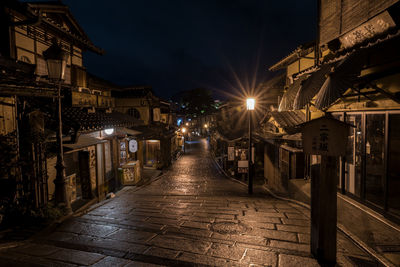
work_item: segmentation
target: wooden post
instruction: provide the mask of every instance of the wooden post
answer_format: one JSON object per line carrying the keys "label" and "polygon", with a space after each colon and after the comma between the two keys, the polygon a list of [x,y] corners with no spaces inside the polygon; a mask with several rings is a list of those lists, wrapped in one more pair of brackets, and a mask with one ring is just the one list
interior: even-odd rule
{"label": "wooden post", "polygon": [[327,116],[303,123],[302,132],[303,150],[305,154],[312,155],[321,155],[321,162],[320,167],[314,165],[311,169],[311,252],[321,265],[326,266],[335,266],[336,262],[337,204],[337,159],[346,155],[346,146],[350,125]]}
{"label": "wooden post", "polygon": [[336,157],[323,155],[321,158],[321,164],[319,169],[317,165],[311,169],[312,174],[311,181],[311,252],[321,265],[322,264],[325,266],[335,266],[336,262],[336,258],[337,214],[337,194],[336,190],[337,186],[337,170]]}

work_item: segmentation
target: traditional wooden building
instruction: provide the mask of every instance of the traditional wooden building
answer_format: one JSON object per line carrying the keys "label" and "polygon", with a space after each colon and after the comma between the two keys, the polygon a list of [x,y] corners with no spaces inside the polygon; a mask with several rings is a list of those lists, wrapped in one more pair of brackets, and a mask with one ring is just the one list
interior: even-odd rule
{"label": "traditional wooden building", "polygon": [[101,55],[103,51],[94,45],[76,21],[68,8],[60,2],[31,2],[21,3],[16,0],[8,0],[0,2],[0,66],[1,70],[0,81],[0,125],[1,145],[12,146],[11,150],[2,150],[0,158],[5,159],[5,166],[11,166],[1,170],[2,183],[13,186],[17,197],[31,200],[37,208],[45,206],[48,200],[52,199],[54,194],[55,160],[56,147],[55,133],[57,129],[56,116],[57,90],[55,84],[48,80],[46,63],[42,53],[56,40],[67,55],[67,64],[61,90],[62,96],[63,139],[67,181],[71,201],[83,199],[104,198],[105,194],[119,186],[117,164],[119,157],[110,135],[105,131],[111,128],[115,131],[114,135],[127,135],[125,128],[137,125],[138,121],[131,117],[113,111],[114,100],[111,96],[111,91],[114,87],[98,79],[93,79],[86,71],[83,61],[83,51],[90,51]]}
{"label": "traditional wooden building", "polygon": [[[400,99],[400,49],[400,2],[396,0],[368,1],[332,0],[319,0],[318,33],[315,48],[314,63],[303,69],[298,68],[292,75],[294,83],[299,80],[295,94],[290,92],[290,87],[286,91],[280,104],[280,110],[291,111],[304,111],[307,121],[328,114],[355,126],[349,129],[346,156],[340,158],[338,168],[338,222],[345,231],[349,230],[364,245],[376,253],[381,255],[380,260],[385,264],[400,264],[398,250],[389,249],[390,245],[399,243],[400,201],[399,137]],[[311,161],[305,166],[319,164],[319,156],[312,156]],[[274,65],[272,69],[282,66],[282,62]]]}
{"label": "traditional wooden building", "polygon": [[115,109],[120,112],[131,116],[144,122],[144,126],[134,127],[133,129],[142,133],[137,136],[138,144],[138,156],[141,167],[156,168],[163,168],[169,166],[178,148],[178,142],[176,132],[175,134],[176,127],[173,120],[173,113],[171,112],[170,103],[156,96],[150,87],[128,87],[112,91],[115,98]]}

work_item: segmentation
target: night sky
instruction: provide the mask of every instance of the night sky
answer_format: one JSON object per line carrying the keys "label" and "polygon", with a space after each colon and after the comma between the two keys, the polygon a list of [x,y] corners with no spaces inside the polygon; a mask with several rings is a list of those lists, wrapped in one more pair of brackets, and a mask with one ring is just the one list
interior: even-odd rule
{"label": "night sky", "polygon": [[217,92],[232,90],[237,84],[233,76],[234,72],[241,80],[252,79],[257,72],[257,81],[263,81],[269,77],[267,68],[293,51],[298,45],[314,40],[316,31],[316,0],[282,0],[278,1],[266,0],[134,0],[98,0],[94,1],[64,0],[63,3],[69,6],[73,14],[96,46],[103,48],[107,52],[102,57],[87,51],[84,62],[89,72],[120,85],[150,85],[159,96],[167,98],[180,91],[199,87],[211,89]]}

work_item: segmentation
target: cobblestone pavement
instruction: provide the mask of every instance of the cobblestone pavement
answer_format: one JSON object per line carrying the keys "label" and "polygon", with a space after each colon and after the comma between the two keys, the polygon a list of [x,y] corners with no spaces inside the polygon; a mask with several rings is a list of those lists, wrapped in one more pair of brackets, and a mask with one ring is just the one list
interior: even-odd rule
{"label": "cobblestone pavement", "polygon": [[[179,266],[319,266],[310,254],[310,230],[309,211],[298,205],[275,199],[257,187],[253,196],[247,196],[247,188],[222,176],[217,170],[207,151],[207,143],[203,139],[198,143],[193,143],[187,153],[177,161],[169,172],[151,184],[138,189],[127,188],[115,198],[82,216],[70,219],[48,233],[43,235],[20,246],[0,251],[0,265],[9,266]],[[338,237],[338,262],[340,266],[376,266],[376,262],[339,232]]]}

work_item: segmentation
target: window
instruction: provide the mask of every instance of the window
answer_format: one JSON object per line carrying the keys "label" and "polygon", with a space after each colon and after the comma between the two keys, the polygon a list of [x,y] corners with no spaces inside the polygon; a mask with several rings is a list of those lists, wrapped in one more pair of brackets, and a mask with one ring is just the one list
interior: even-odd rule
{"label": "window", "polygon": [[[357,112],[345,114],[345,121],[355,126],[350,128],[347,147],[346,156],[342,158],[342,161],[339,173],[340,175],[339,182],[342,187],[342,192],[356,198],[381,212],[394,218],[400,219],[400,116],[400,112],[396,111],[380,111],[375,112]],[[340,118],[338,113],[336,113],[336,118]]]}
{"label": "window", "polygon": [[388,151],[388,168],[387,172],[388,180],[388,200],[387,200],[389,212],[400,217],[400,114],[389,114],[389,118]]}
{"label": "window", "polygon": [[361,196],[361,187],[362,165],[362,127],[362,119],[361,114],[347,115],[346,121],[356,127],[351,127],[349,131],[350,131],[348,138],[347,149],[346,153],[345,176],[345,187],[347,191],[359,197]]}
{"label": "window", "polygon": [[384,159],[385,137],[385,114],[366,114],[366,127],[365,153],[366,165],[365,188],[365,194],[366,200],[383,207],[384,201],[385,172]]}
{"label": "window", "polygon": [[127,114],[137,119],[140,119],[141,115],[140,117],[140,112],[135,108],[130,108],[129,110],[128,108]]}

